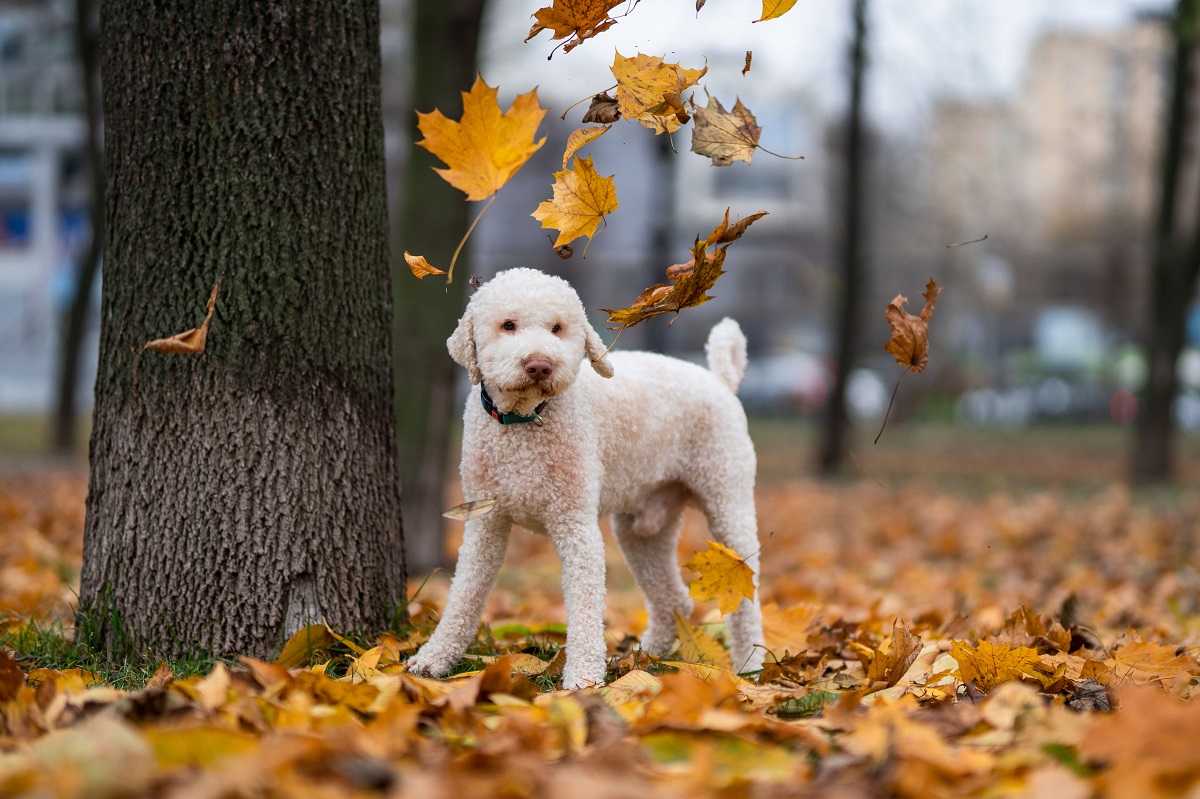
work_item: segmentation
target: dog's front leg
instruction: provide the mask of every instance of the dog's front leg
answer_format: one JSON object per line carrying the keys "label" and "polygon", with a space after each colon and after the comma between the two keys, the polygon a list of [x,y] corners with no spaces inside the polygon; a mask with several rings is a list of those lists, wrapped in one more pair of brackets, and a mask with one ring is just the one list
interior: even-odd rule
{"label": "dog's front leg", "polygon": [[468,521],[444,612],[433,634],[425,645],[407,661],[409,672],[444,676],[461,660],[466,650],[476,637],[480,618],[485,602],[493,587],[505,553],[512,522],[494,515]]}
{"label": "dog's front leg", "polygon": [[563,688],[571,690],[604,683],[606,656],[603,618],[605,607],[605,553],[602,535],[596,519],[572,524],[565,524],[552,531],[551,536],[562,565],[564,601],[567,614],[567,654],[563,674]]}

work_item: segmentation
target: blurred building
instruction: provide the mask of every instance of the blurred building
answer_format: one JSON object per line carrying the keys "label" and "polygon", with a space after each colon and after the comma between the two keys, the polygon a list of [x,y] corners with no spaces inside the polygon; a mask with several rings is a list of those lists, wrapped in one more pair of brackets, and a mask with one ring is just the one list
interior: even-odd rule
{"label": "blurred building", "polygon": [[[1156,207],[1160,174],[1158,159],[1171,53],[1170,37],[1162,22],[1146,20],[1112,31],[1048,31],[1034,43],[1020,93],[1007,100],[945,102],[935,108],[929,136],[928,175],[932,209],[948,243],[989,234],[986,246],[956,248],[947,254],[948,264],[963,285],[973,287],[980,305],[1002,315],[1003,336],[1010,345],[1028,344],[1037,315],[1047,306],[1070,304],[1098,309],[1111,329],[1131,339],[1143,328],[1148,300],[1149,232]],[[997,269],[1008,270],[1004,289],[997,295]]]}
{"label": "blurred building", "polygon": [[[43,410],[50,405],[61,324],[60,317],[72,297],[77,261],[88,243],[88,184],[83,152],[86,134],[80,71],[76,57],[72,2],[32,2],[0,1],[0,410]],[[95,326],[83,363],[85,385],[95,372]]]}

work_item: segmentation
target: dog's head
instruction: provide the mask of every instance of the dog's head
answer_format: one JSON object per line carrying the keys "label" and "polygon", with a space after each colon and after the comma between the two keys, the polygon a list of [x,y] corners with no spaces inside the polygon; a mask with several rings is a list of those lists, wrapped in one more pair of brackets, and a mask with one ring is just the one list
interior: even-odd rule
{"label": "dog's head", "polygon": [[501,412],[528,414],[544,400],[562,393],[576,380],[584,356],[598,374],[610,378],[614,372],[606,357],[604,344],[588,322],[578,295],[565,280],[527,268],[515,268],[500,273],[477,290],[447,344],[452,359],[467,369],[473,385],[482,382]]}

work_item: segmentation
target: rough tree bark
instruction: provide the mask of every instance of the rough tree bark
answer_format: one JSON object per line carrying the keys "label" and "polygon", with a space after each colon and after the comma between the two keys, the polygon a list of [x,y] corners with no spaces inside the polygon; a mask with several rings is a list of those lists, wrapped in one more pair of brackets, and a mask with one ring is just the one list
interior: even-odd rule
{"label": "rough tree bark", "polygon": [[1195,130],[1195,61],[1200,20],[1199,0],[1179,0],[1172,24],[1175,46],[1163,147],[1158,218],[1154,230],[1149,344],[1147,352],[1148,374],[1137,428],[1130,475],[1135,482],[1148,483],[1168,480],[1172,475],[1175,431],[1173,407],[1179,388],[1176,366],[1184,345],[1187,311],[1196,294],[1200,265],[1200,218],[1185,226],[1179,218],[1180,193],[1184,185],[1179,179],[1184,160],[1184,144]]}
{"label": "rough tree bark", "polygon": [[[379,6],[370,0],[311,0],[283,5],[255,0],[193,0],[183,3],[106,0],[100,25],[108,177],[106,267],[80,610],[97,646],[171,654],[192,649],[268,657],[294,628],[322,617],[337,630],[384,629],[404,595],[403,554],[394,450],[390,280],[379,81]],[[134,346],[196,326],[216,280],[221,280],[205,353],[197,355],[142,354],[134,388]]]}
{"label": "rough tree bark", "polygon": [[75,451],[78,415],[77,404],[80,353],[90,310],[92,292],[99,271],[103,249],[104,197],[105,181],[101,141],[102,123],[99,92],[99,44],[96,23],[97,0],[75,0],[76,39],[79,56],[87,122],[87,140],[85,149],[90,185],[89,212],[91,239],[78,269],[73,295],[62,337],[52,430],[52,446],[55,451],[65,453]]}
{"label": "rough tree bark", "polygon": [[865,198],[863,189],[864,139],[862,116],[863,83],[866,68],[867,0],[853,0],[853,41],[850,54],[850,98],[845,147],[845,157],[843,222],[840,241],[841,261],[835,352],[838,373],[827,405],[818,460],[819,471],[825,475],[837,474],[845,458],[850,425],[846,401],[846,392],[849,374],[856,356],[856,338],[858,333],[860,296],[864,283],[862,246],[864,237],[863,222]]}
{"label": "rough tree bark", "polygon": [[[457,368],[447,354],[445,343],[462,311],[471,264],[464,251],[455,269],[456,281],[448,287],[436,278],[416,283],[402,259],[396,262],[396,299],[397,427],[409,567],[415,575],[444,564],[442,516],[452,420],[460,410],[453,393]],[[456,119],[461,109],[461,93],[473,84],[485,0],[415,0],[412,98],[415,108],[425,113],[437,108]],[[421,147],[410,147],[398,248],[425,255],[430,262],[445,268],[469,223],[470,208],[461,194],[431,170],[442,163]],[[410,121],[411,142],[420,140],[415,112]]]}

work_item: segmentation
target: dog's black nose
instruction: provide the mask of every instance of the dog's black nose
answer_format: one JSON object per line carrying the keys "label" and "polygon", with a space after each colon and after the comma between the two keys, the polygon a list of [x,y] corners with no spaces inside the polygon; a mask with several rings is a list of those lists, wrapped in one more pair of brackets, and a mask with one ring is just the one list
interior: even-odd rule
{"label": "dog's black nose", "polygon": [[548,360],[540,358],[532,358],[524,362],[524,367],[527,374],[535,380],[541,381],[550,377],[553,372],[553,366]]}

